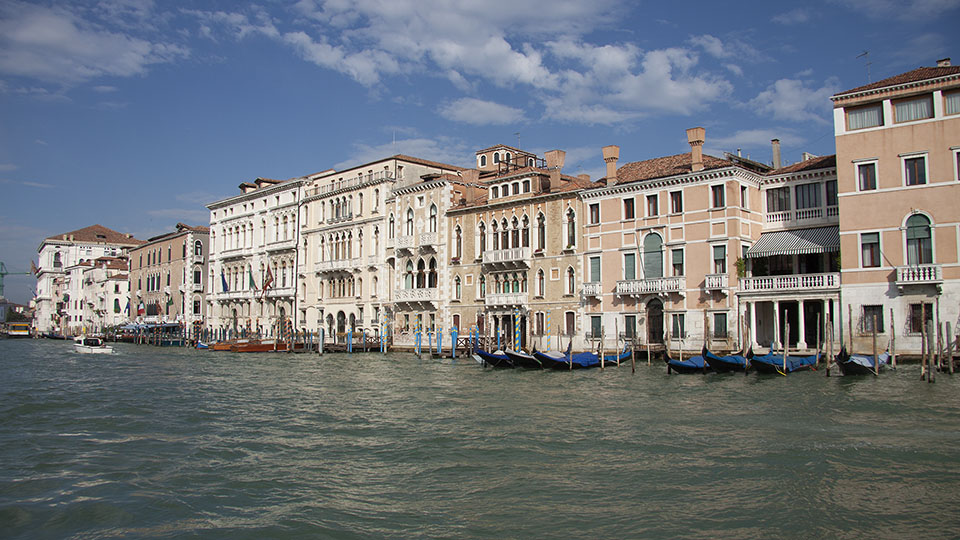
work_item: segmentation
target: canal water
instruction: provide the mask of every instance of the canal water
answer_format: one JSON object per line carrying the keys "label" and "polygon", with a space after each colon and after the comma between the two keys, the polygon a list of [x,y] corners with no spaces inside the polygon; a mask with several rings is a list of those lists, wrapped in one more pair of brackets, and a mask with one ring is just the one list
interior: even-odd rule
{"label": "canal water", "polygon": [[231,354],[119,344],[114,356],[76,355],[68,341],[0,341],[0,538],[208,537],[213,538],[813,538],[942,538],[960,535],[960,376],[941,375],[935,384],[920,383],[917,365],[875,378],[825,378],[823,371],[770,377],[731,375],[668,376],[663,364],[569,372],[484,370],[471,360],[439,363],[405,354]]}

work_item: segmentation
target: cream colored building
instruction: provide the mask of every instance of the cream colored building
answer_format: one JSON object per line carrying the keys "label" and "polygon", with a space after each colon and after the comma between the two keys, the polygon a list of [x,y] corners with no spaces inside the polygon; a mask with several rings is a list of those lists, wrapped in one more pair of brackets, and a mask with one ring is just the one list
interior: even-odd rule
{"label": "cream colored building", "polygon": [[833,96],[839,200],[843,316],[849,324],[842,325],[845,337],[852,326],[855,350],[864,351],[871,347],[872,321],[876,320],[882,347],[895,333],[897,351],[916,353],[920,350],[923,313],[928,319],[960,326],[960,122],[960,68],[943,59],[934,67],[923,67]]}
{"label": "cream colored building", "polygon": [[154,237],[130,252],[129,288],[131,295],[131,318],[142,323],[157,323],[174,322],[192,325],[203,320],[205,308],[205,282],[208,278],[209,230],[208,226],[189,226],[178,222],[175,231]]}
{"label": "cream colored building", "polygon": [[127,258],[105,257],[82,263],[82,296],[84,300],[82,318],[84,327],[88,333],[99,333],[110,327],[116,327],[127,322],[130,318],[130,301]]}
{"label": "cream colored building", "polygon": [[558,150],[547,152],[544,158],[503,144],[477,151],[477,169],[461,173],[465,183],[455,197],[456,203],[447,213],[449,235],[445,242],[450,255],[449,284],[450,324],[457,326],[462,334],[474,327],[487,336],[501,335],[501,347],[512,347],[518,325],[521,347],[558,348],[557,331],[565,336],[563,344],[574,338],[574,349],[585,349],[581,317],[583,271],[579,251],[582,245],[581,228],[582,212],[578,193],[592,184],[587,176],[574,177],[561,174],[565,153]]}

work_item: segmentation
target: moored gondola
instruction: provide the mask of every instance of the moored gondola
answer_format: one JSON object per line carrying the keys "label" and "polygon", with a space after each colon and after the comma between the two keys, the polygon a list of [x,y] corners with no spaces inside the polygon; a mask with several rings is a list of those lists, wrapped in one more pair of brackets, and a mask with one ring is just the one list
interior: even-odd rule
{"label": "moored gondola", "polygon": [[512,350],[503,351],[515,367],[519,367],[529,369],[543,369],[543,365],[539,359],[532,354],[526,352],[521,349],[516,351]]}
{"label": "moored gondola", "polygon": [[721,373],[730,372],[743,372],[747,370],[749,366],[749,362],[753,355],[752,348],[743,354],[720,356],[710,352],[705,346],[702,351],[702,355],[707,365],[713,370]]}
{"label": "moored gondola", "polygon": [[798,371],[813,370],[817,364],[819,359],[820,353],[807,356],[795,356],[769,353],[761,356],[755,356],[750,359],[750,368],[755,370],[759,373],[766,374],[779,374],[784,375]]}
{"label": "moored gondola", "polygon": [[481,349],[477,349],[474,356],[480,360],[482,364],[495,368],[514,368],[513,364],[509,357],[501,352],[490,353]]}
{"label": "moored gondola", "polygon": [[665,357],[668,369],[668,373],[675,372],[681,374],[690,374],[705,373],[708,368],[703,355],[699,355],[681,360],[671,358],[668,353]]}
{"label": "moored gondola", "polygon": [[889,352],[884,352],[879,355],[879,371],[877,368],[877,363],[872,355],[849,354],[843,346],[836,358],[836,364],[843,375],[874,375],[883,370],[889,365],[891,358]]}

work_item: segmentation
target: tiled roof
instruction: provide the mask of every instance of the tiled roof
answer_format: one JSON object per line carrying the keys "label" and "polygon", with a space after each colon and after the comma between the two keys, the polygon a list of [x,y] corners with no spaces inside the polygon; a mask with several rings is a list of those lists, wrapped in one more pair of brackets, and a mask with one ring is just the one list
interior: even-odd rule
{"label": "tiled roof", "polygon": [[507,145],[502,144],[498,144],[493,146],[483,149],[476,151],[477,156],[478,155],[485,152],[496,149],[502,149],[511,150],[518,153],[526,155],[536,155],[532,153]]}
{"label": "tiled roof", "polygon": [[766,174],[771,176],[825,168],[836,167],[836,154],[832,155],[816,157],[787,166],[767,172]]}
{"label": "tiled roof", "polygon": [[463,167],[457,166],[423,159],[401,154],[397,154],[391,158],[397,159],[419,164],[438,168],[458,171],[463,170],[467,170]]}
{"label": "tiled roof", "polygon": [[48,237],[47,240],[56,241],[64,241],[64,236],[67,236],[66,241],[70,241],[79,242],[101,243],[126,246],[137,246],[146,242],[132,237],[132,235],[123,234],[98,224],[61,234]]}
{"label": "tiled roof", "polygon": [[[656,158],[648,160],[628,163],[618,168],[616,184],[621,184],[649,180],[691,173],[691,152],[682,154]],[[731,166],[732,162],[704,154],[703,159],[704,170],[717,169]]]}
{"label": "tiled roof", "polygon": [[897,75],[866,85],[851,89],[834,95],[833,97],[838,97],[848,94],[861,92],[876,89],[943,77],[951,75],[960,74],[960,66],[945,66],[941,67],[921,67],[908,72]]}

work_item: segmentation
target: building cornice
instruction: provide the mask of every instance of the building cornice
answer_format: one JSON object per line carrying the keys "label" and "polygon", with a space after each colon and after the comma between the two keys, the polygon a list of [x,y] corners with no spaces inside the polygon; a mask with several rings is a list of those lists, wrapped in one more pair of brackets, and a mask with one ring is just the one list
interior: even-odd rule
{"label": "building cornice", "polygon": [[584,200],[619,194],[641,192],[704,182],[711,182],[721,179],[734,177],[752,183],[759,187],[763,177],[755,173],[736,167],[724,167],[724,168],[659,178],[604,187],[586,189],[579,192]]}
{"label": "building cornice", "polygon": [[233,204],[240,203],[259,198],[265,195],[270,195],[279,192],[288,191],[292,189],[299,189],[304,183],[310,181],[305,178],[297,178],[247,193],[243,193],[239,195],[211,203],[205,206],[210,210],[215,210],[229,206]]}
{"label": "building cornice", "polygon": [[929,85],[933,85],[954,80],[960,80],[960,73],[958,73],[936,78],[910,82],[876,88],[855,92],[835,95],[830,98],[834,103],[845,100],[852,99],[886,93],[918,88]]}

